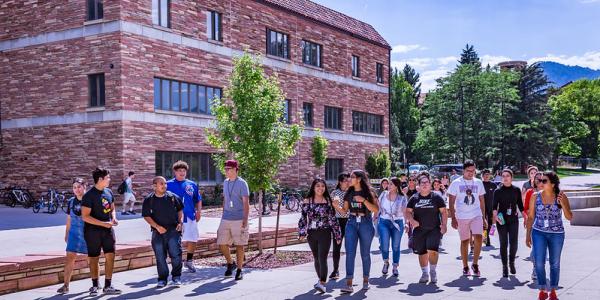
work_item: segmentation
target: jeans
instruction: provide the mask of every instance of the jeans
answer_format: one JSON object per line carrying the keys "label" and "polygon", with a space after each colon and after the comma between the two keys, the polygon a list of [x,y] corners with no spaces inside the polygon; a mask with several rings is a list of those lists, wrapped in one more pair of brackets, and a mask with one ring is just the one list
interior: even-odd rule
{"label": "jeans", "polygon": [[[401,238],[403,234],[404,225],[402,220],[391,221],[391,220],[380,218],[378,222],[378,229],[379,235],[380,249],[382,256],[385,261],[389,260],[389,256],[390,240],[391,238],[391,243],[393,256],[392,263],[398,265],[400,257],[400,246]],[[399,226],[400,230],[396,229],[392,222],[394,222]]]}
{"label": "jeans", "polygon": [[320,281],[322,282],[326,282],[328,269],[327,260],[332,240],[331,237],[332,233],[331,229],[313,229],[308,231],[308,235],[307,239],[314,259],[314,266]]}
{"label": "jeans", "polygon": [[564,233],[549,233],[533,230],[532,233],[532,238],[535,260],[535,266],[538,283],[540,290],[547,287],[545,265],[547,250],[549,254],[550,274],[550,288],[555,290],[558,286],[560,271],[560,259],[565,236]]}
{"label": "jeans", "polygon": [[371,245],[374,235],[374,230],[372,218],[369,216],[362,216],[360,222],[357,222],[357,217],[351,215],[346,226],[345,235],[346,263],[346,279],[353,279],[354,275],[354,269],[357,247],[360,243],[360,251],[364,277],[369,277],[371,263],[370,252]]}
{"label": "jeans", "polygon": [[[518,241],[519,221],[511,221],[513,222],[508,222],[503,225],[497,224],[497,228],[499,236],[500,244],[500,249],[501,259],[503,266],[507,266],[507,262],[514,263],[518,246]],[[510,250],[508,250],[510,244]],[[508,257],[506,256],[508,251]]]}
{"label": "jeans", "polygon": [[182,269],[182,257],[181,236],[181,232],[174,229],[169,229],[164,234],[160,234],[155,230],[152,231],[152,239],[151,243],[156,257],[156,262],[158,273],[158,281],[167,281],[169,273],[169,269],[166,260],[168,254],[171,260],[172,268],[171,274],[173,279],[181,277]]}
{"label": "jeans", "polygon": [[[332,255],[333,259],[333,267],[334,271],[338,271],[339,269],[339,263],[341,255],[341,253],[342,243],[338,244],[334,237],[332,237],[333,241],[333,251]],[[348,219],[349,218],[337,218],[338,221],[340,225],[342,241],[343,241],[345,234],[345,229]]]}

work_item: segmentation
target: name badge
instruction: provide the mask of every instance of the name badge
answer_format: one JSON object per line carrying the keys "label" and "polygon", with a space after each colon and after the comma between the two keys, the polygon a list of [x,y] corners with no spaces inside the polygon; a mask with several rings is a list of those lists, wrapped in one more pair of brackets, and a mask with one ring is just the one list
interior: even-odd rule
{"label": "name badge", "polygon": [[234,207],[233,202],[234,201],[229,201],[230,207],[231,208],[233,208]]}
{"label": "name badge", "polygon": [[316,224],[313,222],[312,221],[309,227],[311,229],[316,229]]}
{"label": "name badge", "polygon": [[357,216],[356,219],[357,223],[360,223],[361,221],[361,216]]}
{"label": "name badge", "polygon": [[544,228],[548,228],[549,226],[549,220],[545,219],[547,220],[544,220]]}
{"label": "name badge", "polygon": [[512,215],[512,209],[510,208],[508,209],[507,210],[507,215]]}

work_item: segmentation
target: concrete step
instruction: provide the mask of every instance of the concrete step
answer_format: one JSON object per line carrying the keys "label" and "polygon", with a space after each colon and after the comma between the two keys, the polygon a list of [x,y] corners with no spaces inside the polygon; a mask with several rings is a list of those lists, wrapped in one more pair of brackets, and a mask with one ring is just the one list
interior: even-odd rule
{"label": "concrete step", "polygon": [[581,196],[577,196],[573,197],[568,195],[569,201],[571,205],[571,209],[582,209],[589,208],[600,207],[600,195]]}
{"label": "concrete step", "polygon": [[573,210],[573,216],[571,221],[571,225],[582,226],[600,226],[600,207],[595,207],[593,208],[577,209]]}
{"label": "concrete step", "polygon": [[569,197],[582,196],[591,196],[595,195],[600,196],[600,190],[590,190],[588,191],[579,191],[565,192]]}

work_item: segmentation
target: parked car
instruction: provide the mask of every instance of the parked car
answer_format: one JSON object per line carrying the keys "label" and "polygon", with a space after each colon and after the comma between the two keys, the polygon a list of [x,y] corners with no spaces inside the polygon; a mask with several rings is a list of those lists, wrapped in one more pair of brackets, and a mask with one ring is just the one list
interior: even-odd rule
{"label": "parked car", "polygon": [[428,167],[425,165],[420,164],[416,164],[414,165],[410,165],[408,169],[408,173],[411,175],[414,175],[422,171],[427,170],[428,170]]}
{"label": "parked car", "polygon": [[442,178],[444,175],[448,175],[448,177],[452,177],[452,170],[455,169],[458,175],[462,175],[463,173],[463,165],[461,164],[439,164],[441,165],[436,165],[432,166],[429,170],[430,174],[434,177]]}

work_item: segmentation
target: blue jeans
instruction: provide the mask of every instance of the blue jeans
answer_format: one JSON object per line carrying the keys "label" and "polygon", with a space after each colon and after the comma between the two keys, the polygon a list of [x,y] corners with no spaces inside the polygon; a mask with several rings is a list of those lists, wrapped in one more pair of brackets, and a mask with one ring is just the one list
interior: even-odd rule
{"label": "blue jeans", "polygon": [[170,229],[162,235],[155,230],[152,231],[152,238],[151,242],[156,258],[156,262],[158,273],[158,281],[167,281],[169,273],[169,269],[166,260],[168,254],[171,260],[172,268],[171,274],[173,279],[180,278],[182,271],[182,255],[181,236],[181,232],[177,231],[174,229]]}
{"label": "blue jeans", "polygon": [[549,233],[533,230],[532,233],[532,238],[535,260],[535,267],[539,288],[543,289],[547,287],[545,265],[547,250],[549,254],[550,274],[550,288],[555,290],[558,286],[560,271],[560,259],[565,236],[564,233]]}
{"label": "blue jeans", "polygon": [[391,243],[393,256],[392,263],[398,265],[400,257],[400,244],[403,233],[404,225],[403,220],[399,220],[393,221],[398,225],[400,230],[396,229],[391,220],[379,218],[378,223],[378,229],[380,245],[380,249],[382,256],[385,261],[389,260],[389,256],[390,240],[391,238]]}
{"label": "blue jeans", "polygon": [[360,243],[360,251],[364,277],[369,277],[371,264],[370,251],[371,245],[374,235],[374,229],[372,219],[370,216],[365,216],[361,217],[361,222],[357,222],[357,216],[350,216],[347,223],[345,233],[346,266],[346,279],[353,279],[356,253],[358,244]]}

